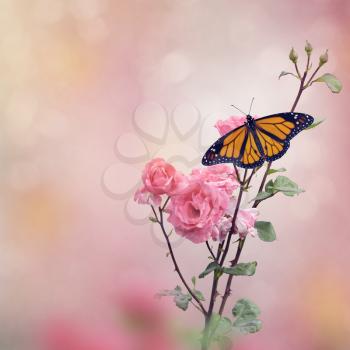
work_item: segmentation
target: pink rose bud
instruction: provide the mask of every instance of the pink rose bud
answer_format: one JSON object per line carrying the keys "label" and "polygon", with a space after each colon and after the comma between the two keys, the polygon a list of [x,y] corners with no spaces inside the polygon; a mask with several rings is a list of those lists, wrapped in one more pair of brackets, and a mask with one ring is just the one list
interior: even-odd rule
{"label": "pink rose bud", "polygon": [[255,223],[259,212],[256,208],[251,208],[247,209],[240,209],[238,213],[235,225],[235,233],[238,233],[241,238],[245,237],[249,234],[253,236],[256,236],[257,231],[255,227]]}
{"label": "pink rose bud", "polygon": [[219,120],[214,126],[216,127],[220,134],[222,136],[226,134],[236,128],[244,124],[246,117],[244,116],[232,116],[227,119],[223,121],[224,120]]}

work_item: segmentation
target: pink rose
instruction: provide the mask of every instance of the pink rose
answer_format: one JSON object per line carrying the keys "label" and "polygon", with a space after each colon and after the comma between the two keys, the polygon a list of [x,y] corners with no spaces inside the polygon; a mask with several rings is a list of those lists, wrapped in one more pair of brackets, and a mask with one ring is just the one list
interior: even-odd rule
{"label": "pink rose", "polygon": [[228,196],[226,192],[219,190],[216,186],[208,184],[194,177],[191,180],[188,187],[181,193],[171,198],[170,204],[168,208],[169,212],[168,221],[172,224],[175,229],[176,233],[190,240],[195,243],[200,243],[204,242],[210,238],[213,227],[223,215],[228,205]]}
{"label": "pink rose", "polygon": [[185,183],[185,177],[181,173],[177,172],[175,168],[170,164],[166,162],[161,158],[155,158],[147,163],[143,172],[142,177],[143,182],[146,190],[151,193],[156,195],[160,195],[164,194],[171,195],[175,194],[178,190],[184,187]]}
{"label": "pink rose", "polygon": [[237,218],[235,225],[235,233],[238,233],[241,238],[242,238],[246,237],[248,233],[249,234],[253,236],[255,236],[257,232],[255,225],[256,220],[259,213],[257,209],[255,208],[251,208],[247,209],[240,209],[238,213]]}
{"label": "pink rose", "polygon": [[213,226],[211,236],[214,241],[218,241],[222,242],[225,238],[232,226],[232,217],[230,216],[224,216],[219,219],[219,220],[216,225]]}
{"label": "pink rose", "polygon": [[232,116],[227,119],[223,121],[224,120],[218,120],[216,124],[214,126],[216,127],[220,134],[222,136],[226,134],[232,130],[242,125],[243,125],[246,120],[246,117],[244,116]]}
{"label": "pink rose", "polygon": [[161,202],[161,195],[165,194],[169,196],[173,195],[187,186],[187,180],[185,176],[179,172],[170,164],[163,159],[159,158],[155,158],[147,163],[143,171],[142,178],[144,186],[137,190],[134,196],[134,200],[141,204],[150,204],[159,206]]}
{"label": "pink rose", "polygon": [[[245,237],[249,234],[255,236],[257,232],[255,228],[255,224],[257,217],[259,213],[256,208],[250,208],[248,209],[239,209],[236,220],[235,225],[235,229],[234,234],[238,233],[241,238]],[[231,212],[231,216],[227,214],[220,219],[213,227],[211,235],[213,240],[218,241],[216,240],[222,241],[225,239],[230,230],[232,226],[232,218],[233,212],[232,207],[233,206],[229,205],[230,209],[227,210]],[[234,202],[234,206],[236,205]]]}
{"label": "pink rose", "polygon": [[241,186],[237,180],[235,172],[233,167],[225,164],[212,165],[214,166],[193,169],[191,175],[192,177],[200,179],[206,183],[210,184],[215,186],[221,190],[225,191],[230,197],[234,190]]}

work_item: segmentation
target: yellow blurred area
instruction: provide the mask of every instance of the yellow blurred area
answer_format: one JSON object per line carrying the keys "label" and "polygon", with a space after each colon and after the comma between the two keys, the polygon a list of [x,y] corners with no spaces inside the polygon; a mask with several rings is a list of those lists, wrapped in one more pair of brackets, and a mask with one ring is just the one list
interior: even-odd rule
{"label": "yellow blurred area", "polygon": [[326,348],[342,349],[346,346],[350,346],[350,299],[349,301],[350,286],[349,281],[343,278],[336,269],[334,271],[329,267],[320,265],[319,268],[322,272],[315,272],[312,274],[302,290],[301,301],[302,314],[304,318],[303,322],[308,325],[312,335],[321,344]]}
{"label": "yellow blurred area", "polygon": [[36,246],[41,246],[41,250],[49,245],[54,244],[60,236],[65,234],[65,230],[71,223],[73,213],[71,205],[69,203],[68,198],[64,198],[63,193],[58,193],[46,187],[41,186],[20,194],[14,199],[10,214],[9,212],[11,239],[16,241],[18,245],[29,244],[32,248]]}

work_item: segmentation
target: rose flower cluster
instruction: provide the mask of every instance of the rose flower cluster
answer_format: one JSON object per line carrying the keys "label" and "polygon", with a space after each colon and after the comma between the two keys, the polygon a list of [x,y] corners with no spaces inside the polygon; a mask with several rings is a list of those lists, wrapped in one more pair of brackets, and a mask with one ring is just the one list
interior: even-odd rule
{"label": "rose flower cluster", "polygon": [[[159,207],[166,196],[170,198],[166,211],[168,215],[167,220],[174,228],[176,233],[196,243],[202,243],[210,239],[223,241],[231,228],[233,212],[236,200],[235,191],[240,185],[238,181],[233,167],[225,164],[220,164],[209,167],[193,169],[191,173],[187,176],[181,173],[163,159],[155,158],[146,164],[142,176],[143,186],[136,191],[134,200],[141,204],[148,204]],[[256,231],[254,227],[258,213],[257,209],[240,209],[235,224],[234,232],[244,237],[248,234],[255,235]],[[219,121],[215,125],[221,135],[241,124],[244,119],[232,117],[226,121]]]}

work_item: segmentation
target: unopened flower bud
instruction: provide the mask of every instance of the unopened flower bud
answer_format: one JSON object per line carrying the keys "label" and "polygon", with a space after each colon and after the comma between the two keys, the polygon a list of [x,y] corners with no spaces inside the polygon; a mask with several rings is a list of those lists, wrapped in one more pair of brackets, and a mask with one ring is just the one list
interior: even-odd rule
{"label": "unopened flower bud", "polygon": [[295,48],[292,48],[289,54],[289,58],[293,63],[297,63],[298,56],[295,50],[293,49]]}
{"label": "unopened flower bud", "polygon": [[326,50],[326,52],[320,56],[319,61],[319,65],[321,66],[325,64],[328,60],[328,50]]}
{"label": "unopened flower bud", "polygon": [[305,50],[308,56],[310,56],[312,52],[313,48],[311,44],[307,41],[306,40]]}

